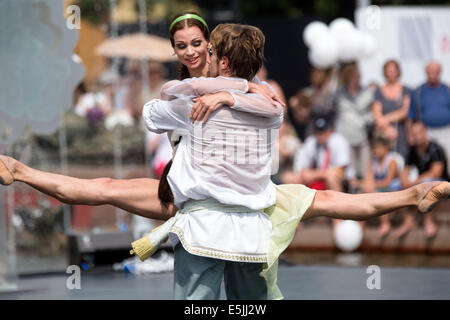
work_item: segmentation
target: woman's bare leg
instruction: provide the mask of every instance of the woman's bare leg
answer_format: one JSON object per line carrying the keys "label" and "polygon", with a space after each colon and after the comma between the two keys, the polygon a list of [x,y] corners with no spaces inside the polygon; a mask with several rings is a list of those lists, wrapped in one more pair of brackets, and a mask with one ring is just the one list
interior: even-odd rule
{"label": "woman's bare leg", "polygon": [[82,179],[50,173],[31,168],[12,158],[0,156],[0,162],[8,168],[12,175],[15,181],[21,181],[42,192],[57,199],[63,203],[75,205],[89,205],[93,206],[102,205],[112,205],[132,213],[149,218],[163,220],[169,219],[177,209],[172,204],[167,208],[163,206],[159,200],[157,195],[159,180],[145,178],[117,180],[108,178]]}
{"label": "woman's bare leg", "polygon": [[450,198],[450,182],[429,182],[420,184],[404,190],[396,192],[370,193],[360,194],[349,194],[329,190],[323,191],[317,191],[315,198],[311,206],[305,213],[302,220],[322,216],[339,219],[360,220],[365,220],[391,212],[405,207],[414,206],[418,208],[420,212],[424,213],[428,212],[441,200]]}

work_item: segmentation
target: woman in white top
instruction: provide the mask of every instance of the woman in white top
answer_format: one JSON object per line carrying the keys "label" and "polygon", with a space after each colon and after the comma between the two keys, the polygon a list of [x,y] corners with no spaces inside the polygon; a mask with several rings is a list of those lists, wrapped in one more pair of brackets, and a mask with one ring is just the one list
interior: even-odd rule
{"label": "woman in white top", "polygon": [[337,116],[336,119],[336,131],[344,136],[351,146],[350,151],[351,166],[356,172],[358,180],[364,178],[367,166],[370,159],[370,150],[368,130],[373,121],[371,107],[373,100],[373,94],[370,89],[361,87],[360,80],[360,74],[356,64],[350,64],[345,66],[341,72],[342,85],[338,91],[335,99]]}
{"label": "woman in white top", "polygon": [[[271,219],[273,229],[269,243],[282,244],[277,252],[266,260],[276,261],[277,255],[287,246],[294,235],[297,223],[302,220],[320,216],[343,219],[362,220],[383,214],[404,206],[415,205],[423,212],[430,210],[437,201],[450,195],[450,184],[446,182],[422,184],[397,193],[351,195],[328,190],[324,191],[311,192],[300,185],[289,185],[277,190],[276,203],[264,211],[272,217],[274,212],[280,212],[277,220]],[[0,183],[7,185],[15,181],[21,181],[68,204],[100,205],[111,204],[133,213],[155,219],[167,220],[178,210],[172,203],[165,207],[158,198],[158,180],[146,179],[115,180],[107,178],[91,179],[80,179],[43,172],[30,168],[11,158],[1,156],[0,161]],[[203,75],[207,69],[205,65],[207,60],[206,51],[207,46],[206,37],[202,36],[201,28],[194,26],[188,26],[177,31],[178,35],[182,35],[179,45],[173,46],[181,62],[185,65],[192,76]],[[193,108],[192,117],[202,118],[205,112],[215,109],[222,104],[218,102],[218,96],[208,96],[199,100]],[[267,94],[274,99],[276,94]],[[204,108],[211,105],[212,109]],[[191,21],[196,19],[185,19]]]}

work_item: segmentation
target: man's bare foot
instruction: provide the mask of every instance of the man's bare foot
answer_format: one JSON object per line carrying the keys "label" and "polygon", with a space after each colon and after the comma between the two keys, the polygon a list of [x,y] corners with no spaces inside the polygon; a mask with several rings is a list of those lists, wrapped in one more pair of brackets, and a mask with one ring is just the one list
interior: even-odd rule
{"label": "man's bare foot", "polygon": [[14,168],[15,160],[12,158],[5,156],[0,156],[0,184],[4,185],[8,185],[14,182],[14,174],[15,170]]}
{"label": "man's bare foot", "polygon": [[382,238],[388,235],[391,230],[391,224],[389,223],[381,223],[379,228],[378,230],[378,234],[380,238]]}
{"label": "man's bare foot", "polygon": [[417,185],[418,197],[418,206],[417,204],[418,210],[422,213],[426,213],[432,210],[439,201],[445,199],[450,199],[450,183],[445,181],[441,182],[434,182],[424,183]]}
{"label": "man's bare foot", "polygon": [[425,235],[427,239],[431,239],[431,238],[435,237],[438,231],[438,227],[435,222],[429,221],[425,221],[424,224],[424,229]]}

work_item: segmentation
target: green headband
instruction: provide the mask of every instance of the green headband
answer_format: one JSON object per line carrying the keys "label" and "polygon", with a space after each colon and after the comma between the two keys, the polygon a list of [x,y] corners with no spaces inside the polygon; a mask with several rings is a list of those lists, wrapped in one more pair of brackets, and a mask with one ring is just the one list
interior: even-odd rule
{"label": "green headband", "polygon": [[186,14],[184,15],[179,17],[174,20],[171,24],[169,28],[169,32],[175,24],[183,20],[190,19],[195,19],[201,22],[205,26],[209,33],[209,29],[205,21],[199,16],[195,14]]}

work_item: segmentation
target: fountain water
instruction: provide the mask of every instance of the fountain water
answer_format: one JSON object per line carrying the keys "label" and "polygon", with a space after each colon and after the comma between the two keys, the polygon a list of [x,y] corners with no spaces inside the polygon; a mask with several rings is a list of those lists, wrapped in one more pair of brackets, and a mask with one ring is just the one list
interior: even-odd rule
{"label": "fountain water", "polygon": [[[0,86],[4,93],[0,107],[0,147],[3,154],[15,142],[26,127],[39,134],[49,134],[54,132],[59,126],[62,113],[72,107],[72,97],[75,86],[79,83],[83,76],[84,71],[81,65],[72,62],[72,54],[79,34],[77,29],[69,29],[62,14],[64,5],[63,1],[43,0],[0,1],[0,20],[2,24],[0,31],[0,63],[4,77],[0,77]],[[11,290],[17,288],[15,284],[16,275],[15,254],[15,230],[12,222],[14,217],[14,187],[5,188],[1,186],[0,191],[0,289]]]}

